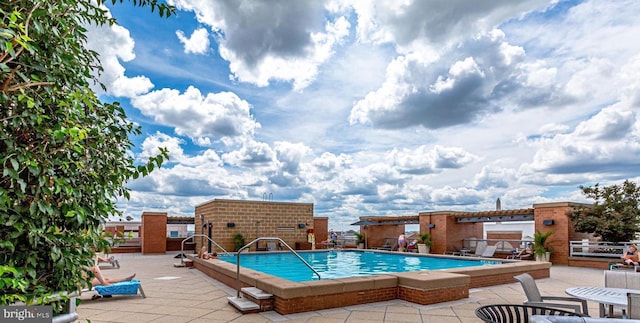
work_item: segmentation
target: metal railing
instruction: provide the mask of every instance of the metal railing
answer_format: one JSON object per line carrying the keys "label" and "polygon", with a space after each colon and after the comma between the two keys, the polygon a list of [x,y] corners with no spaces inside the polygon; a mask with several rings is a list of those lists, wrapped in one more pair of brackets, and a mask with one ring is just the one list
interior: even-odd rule
{"label": "metal railing", "polygon": [[181,264],[184,264],[184,244],[186,241],[198,236],[206,238],[227,255],[232,255],[228,252],[221,246],[216,242],[210,238],[206,235],[202,234],[194,234],[182,240],[181,245],[181,251],[180,255],[181,260]]}
{"label": "metal railing", "polygon": [[590,241],[585,239],[580,241],[570,241],[570,257],[590,257],[613,258],[620,258],[625,250],[635,242],[624,242],[616,243],[608,242]]}
{"label": "metal railing", "polygon": [[262,237],[254,240],[244,246],[238,250],[236,254],[237,260],[236,259],[237,267],[237,273],[236,277],[237,283],[237,297],[241,299],[241,291],[240,270],[240,256],[241,252],[250,248],[254,244],[260,241],[269,240],[274,240],[279,241],[280,244],[284,246],[288,249],[301,261],[318,276],[318,279],[321,280],[320,274],[291,247],[281,239],[277,237]]}

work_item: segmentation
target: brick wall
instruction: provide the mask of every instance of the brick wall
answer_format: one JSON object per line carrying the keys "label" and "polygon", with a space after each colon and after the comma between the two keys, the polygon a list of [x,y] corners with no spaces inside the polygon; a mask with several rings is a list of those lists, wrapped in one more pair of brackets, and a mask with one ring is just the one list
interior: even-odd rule
{"label": "brick wall", "polygon": [[[510,241],[521,240],[522,238],[522,231],[487,231],[487,239]],[[519,245],[514,245],[515,248]]]}
{"label": "brick wall", "polygon": [[356,305],[389,300],[397,299],[397,287],[385,288],[370,290],[347,292],[343,293],[301,297],[286,299],[275,296],[275,311],[282,315],[340,307]]}
{"label": "brick wall", "polygon": [[[432,236],[432,240],[433,244],[431,248],[431,253],[437,253],[441,254],[447,251],[454,251],[454,246],[463,247],[463,239],[474,237],[481,239],[483,236],[483,223],[457,223],[455,217],[451,215],[451,211],[441,211],[439,212],[424,212],[419,214],[420,228],[420,232],[430,232]],[[435,225],[435,228],[429,229],[429,224]]]}
{"label": "brick wall", "polygon": [[385,238],[398,238],[401,233],[405,232],[405,225],[371,225],[363,230],[366,236],[367,244],[368,249],[369,248],[381,247]]}
{"label": "brick wall", "polygon": [[422,305],[426,305],[445,302],[467,298],[469,297],[469,285],[462,285],[460,286],[453,286],[445,288],[431,289],[430,290],[418,289],[405,286],[399,286],[398,291],[398,298],[404,300]]}
{"label": "brick wall", "polygon": [[[282,202],[226,200],[217,199],[195,207],[195,233],[202,234],[202,224],[208,221],[212,224],[212,239],[228,251],[234,251],[233,235],[239,233],[243,235],[246,244],[259,237],[279,237],[293,248],[296,242],[307,241],[307,229],[314,228],[313,203],[290,203]],[[206,239],[195,238],[198,250],[202,244],[206,243]],[[266,241],[261,241],[259,247],[266,248]],[[234,227],[229,227],[227,223],[233,223]],[[299,228],[299,224],[304,224],[305,228]],[[203,221],[199,216],[203,214]],[[206,228],[204,234],[207,234]]]}
{"label": "brick wall", "polygon": [[158,253],[166,253],[167,217],[167,213],[159,212],[143,212],[142,216],[141,237],[141,250],[143,254]]}

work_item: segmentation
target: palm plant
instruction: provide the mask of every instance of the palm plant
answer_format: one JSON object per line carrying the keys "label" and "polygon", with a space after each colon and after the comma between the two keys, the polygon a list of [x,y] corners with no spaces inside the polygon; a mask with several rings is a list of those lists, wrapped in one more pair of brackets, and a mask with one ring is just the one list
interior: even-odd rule
{"label": "palm plant", "polygon": [[364,243],[365,237],[365,235],[361,233],[355,233],[356,241],[357,244]]}
{"label": "palm plant", "polygon": [[425,244],[427,246],[432,246],[431,236],[430,233],[419,233],[418,235],[419,239],[419,243]]}
{"label": "palm plant", "polygon": [[555,232],[551,230],[544,232],[544,233],[538,230],[536,230],[536,231],[533,238],[534,239],[532,249],[535,255],[544,255],[545,253],[550,251],[550,247],[547,246],[547,244],[549,237]]}

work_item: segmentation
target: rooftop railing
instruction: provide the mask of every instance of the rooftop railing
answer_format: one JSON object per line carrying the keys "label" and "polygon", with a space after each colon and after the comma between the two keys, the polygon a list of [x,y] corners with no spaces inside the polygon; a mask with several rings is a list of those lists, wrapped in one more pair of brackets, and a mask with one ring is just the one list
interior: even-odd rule
{"label": "rooftop railing", "polygon": [[628,247],[635,243],[631,242],[622,242],[618,243],[608,242],[591,241],[584,239],[586,240],[574,241],[570,241],[570,257],[588,257],[611,258],[619,258]]}

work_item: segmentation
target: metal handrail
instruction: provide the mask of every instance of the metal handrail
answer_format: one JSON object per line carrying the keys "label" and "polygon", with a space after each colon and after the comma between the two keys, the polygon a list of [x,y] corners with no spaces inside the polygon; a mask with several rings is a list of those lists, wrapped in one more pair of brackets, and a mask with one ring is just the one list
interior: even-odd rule
{"label": "metal handrail", "polygon": [[635,241],[627,242],[620,242],[592,241],[586,240],[574,241],[570,241],[570,250],[569,257],[587,257],[610,258],[620,258],[624,252],[631,245],[635,244]]}
{"label": "metal handrail", "polygon": [[221,246],[213,240],[206,235],[202,234],[194,234],[182,240],[181,245],[181,264],[184,264],[184,243],[188,240],[198,236],[201,236],[206,238],[216,246],[220,249],[227,255],[232,255],[228,252]]}
{"label": "metal handrail", "polygon": [[321,280],[321,275],[306,261],[292,248],[285,242],[281,238],[275,237],[260,237],[262,238],[257,238],[244,246],[238,250],[236,254],[237,260],[236,259],[237,265],[237,274],[236,278],[237,282],[237,297],[241,299],[241,292],[240,269],[240,255],[242,251],[246,250],[251,247],[255,243],[265,240],[277,240],[288,249],[301,261],[318,276],[318,279]]}

